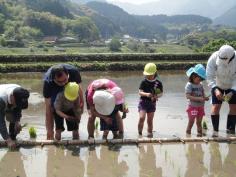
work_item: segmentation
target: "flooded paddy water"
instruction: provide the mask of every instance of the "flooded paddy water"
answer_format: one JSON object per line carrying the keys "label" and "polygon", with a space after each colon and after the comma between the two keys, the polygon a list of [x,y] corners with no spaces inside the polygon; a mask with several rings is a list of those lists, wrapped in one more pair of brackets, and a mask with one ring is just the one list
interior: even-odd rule
{"label": "flooded paddy water", "polygon": [[[43,147],[21,148],[17,151],[11,152],[4,148],[0,148],[0,177],[14,176],[41,177],[50,177],[54,176],[58,177],[91,176],[103,177],[108,176],[138,176],[142,177],[171,176],[227,176],[231,177],[236,176],[236,144],[220,143],[188,143],[186,144],[167,144],[159,145],[153,144],[127,145],[121,146],[117,145],[111,146],[82,147],[76,146],[61,147],[47,146]],[[160,77],[164,86],[164,94],[157,104],[157,109],[154,119],[154,137],[185,137],[185,130],[188,122],[186,111],[187,102],[184,92],[184,87],[187,81],[184,71],[168,72],[160,72]],[[124,120],[125,134],[125,138],[138,138],[137,126],[138,122],[138,113],[137,108],[139,96],[138,95],[138,87],[143,77],[141,72],[115,72],[111,73],[101,72],[81,72],[83,82],[82,85],[84,90],[91,80],[105,77],[114,80],[124,90],[128,106],[130,111]],[[23,112],[22,124],[28,122],[28,126],[34,126],[37,130],[37,139],[42,140],[46,138],[46,132],[44,124],[45,119],[44,100],[42,94],[42,73],[15,73],[13,74],[4,74],[0,75],[0,83],[16,83],[28,88],[31,92],[29,109]],[[224,104],[221,112],[220,131],[220,136],[228,136],[224,133],[226,124],[226,118],[228,110],[227,105]],[[87,139],[87,111],[82,116],[80,127],[80,139]],[[211,136],[212,132],[212,128],[210,120],[210,102],[206,102],[206,118],[209,129],[206,136]],[[28,129],[25,127],[17,139],[29,140]],[[71,134],[65,131],[62,135],[62,139],[71,139]],[[96,130],[96,139],[101,139],[103,133]],[[196,138],[196,126],[194,126],[192,136]],[[145,122],[144,131],[144,138],[146,135],[147,126]],[[108,138],[113,138],[110,134]]]}

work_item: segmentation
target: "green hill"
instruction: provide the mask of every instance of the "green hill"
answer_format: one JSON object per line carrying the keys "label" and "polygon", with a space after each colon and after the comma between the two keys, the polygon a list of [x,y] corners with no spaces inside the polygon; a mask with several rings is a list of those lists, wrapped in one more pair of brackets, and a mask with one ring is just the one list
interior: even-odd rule
{"label": "green hill", "polygon": [[193,30],[202,25],[209,25],[212,21],[209,19],[204,17],[191,15],[175,16],[167,16],[163,15],[155,16],[137,16],[131,15],[118,7],[107,3],[99,2],[89,2],[86,4],[78,4],[69,0],[0,0],[0,35],[1,33],[0,41],[1,45],[6,45],[6,41],[16,41],[18,42],[17,46],[29,42],[36,41],[34,40],[40,41],[45,37],[59,37],[68,36],[76,38],[80,42],[88,42],[96,40],[100,38],[110,38],[114,36],[121,36],[125,34],[139,38],[159,39],[165,41],[167,34],[182,34],[189,33]]}
{"label": "green hill", "polygon": [[225,25],[232,26],[236,27],[236,19],[235,21],[236,13],[236,6],[235,6],[222,15],[218,17],[214,20],[214,24],[221,24]]}

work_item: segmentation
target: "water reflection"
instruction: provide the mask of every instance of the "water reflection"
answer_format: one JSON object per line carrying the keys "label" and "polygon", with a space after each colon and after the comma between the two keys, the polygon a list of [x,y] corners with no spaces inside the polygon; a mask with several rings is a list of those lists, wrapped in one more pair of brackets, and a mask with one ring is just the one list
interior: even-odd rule
{"label": "water reflection", "polygon": [[219,149],[220,147],[218,143],[211,143],[209,149],[210,147],[210,176],[222,176],[222,174],[221,174],[223,170],[222,168],[223,168],[221,155],[220,153],[220,149]]}
{"label": "water reflection", "polygon": [[221,171],[222,175],[222,176],[226,177],[230,177],[234,176],[235,177],[236,175],[236,150],[235,148],[236,144],[228,146],[228,153],[226,158],[223,164],[223,170]]}
{"label": "water reflection", "polygon": [[[17,151],[13,152],[6,152],[4,156],[2,158],[0,162],[0,177],[18,177],[16,176],[22,177],[26,177],[26,174],[23,163],[21,153]],[[8,151],[7,149],[6,151]]]}
{"label": "water reflection", "polygon": [[[235,176],[236,162],[236,144],[226,144],[210,143],[208,144],[165,145],[141,145],[140,147],[132,146],[118,146],[113,147],[103,146],[97,146],[92,148],[84,147],[54,147],[34,148],[27,149],[23,148],[16,152],[10,152],[6,149],[0,149],[0,177],[12,176],[31,177],[74,176],[82,176],[86,177],[95,176],[123,176],[134,177],[138,176],[142,177],[147,176],[189,176],[193,177],[198,176],[226,176],[231,177]],[[187,79],[183,72],[167,73],[159,73],[164,85],[165,93],[158,103],[154,119],[154,137],[174,137],[171,135],[185,136],[185,129],[187,124],[186,107],[186,100],[184,96],[184,86]],[[124,120],[125,132],[125,137],[132,138],[137,138],[137,130],[138,114],[137,110],[138,98],[138,86],[143,76],[141,72],[118,72],[112,73],[100,72],[82,73],[84,89],[92,79],[106,77],[115,80],[124,90],[126,94],[126,100],[128,104],[130,112]],[[44,107],[42,93],[42,73],[24,74],[18,73],[0,75],[0,83],[16,83],[22,85],[31,90],[30,104],[29,109],[23,112],[22,123],[26,122],[36,127],[37,131],[38,139],[45,139],[44,113]],[[80,127],[80,133],[81,139],[87,139],[87,133],[86,129],[87,121],[87,112],[82,117]],[[222,116],[220,127],[223,131],[225,127],[225,118],[228,109],[223,105]],[[19,138],[24,139],[29,139],[27,127],[20,134]],[[71,138],[71,134],[64,131],[63,136],[66,140]],[[207,117],[209,117],[210,104],[206,103],[206,109]],[[209,122],[208,126],[210,129],[207,134],[211,136],[211,126]],[[97,131],[97,138],[101,138],[101,132]],[[193,132],[197,132],[194,126]],[[222,132],[220,136],[226,136]]]}
{"label": "water reflection", "polygon": [[115,151],[111,149],[116,147],[109,148],[111,147],[104,146],[100,146],[100,153],[99,151],[100,156],[97,156],[96,151],[90,151],[89,154],[87,168],[87,175],[92,177],[95,176],[101,177],[108,176],[115,176],[120,177],[125,176],[126,172],[128,169],[128,168],[127,164],[123,161],[118,162],[119,151],[115,150]]}
{"label": "water reflection", "polygon": [[140,168],[139,175],[140,177],[153,176],[158,177],[162,177],[162,169],[161,167],[157,167],[155,162],[156,162],[154,151],[154,146],[152,145],[148,145],[144,146],[140,146],[139,151],[139,160]]}
{"label": "water reflection", "polygon": [[49,147],[47,153],[48,158],[47,163],[47,177],[51,177],[53,176],[60,177],[64,177],[68,176],[73,177],[79,177],[84,175],[84,169],[85,169],[83,161],[82,161],[78,155],[75,155],[75,151],[78,151],[79,149],[72,149],[57,148],[53,147],[55,148]]}
{"label": "water reflection", "polygon": [[204,175],[207,171],[206,167],[204,165],[203,159],[204,153],[202,148],[202,144],[189,144],[188,147],[188,149],[186,153],[187,161],[187,171],[186,169],[185,177],[188,177],[194,175],[196,177],[200,177],[204,176]]}
{"label": "water reflection", "polygon": [[[88,147],[80,147],[76,146],[66,147],[23,148],[18,151],[12,152],[5,149],[0,149],[0,177],[54,177],[52,176],[61,177],[69,176],[72,177],[94,177],[115,176],[120,177],[124,176],[133,177],[140,177],[179,176],[192,177],[209,176],[216,177],[214,176],[235,177],[236,161],[236,144],[225,144],[223,150],[220,145],[216,143],[211,143],[209,144],[197,144],[175,145],[141,145],[140,147],[134,146],[111,147],[107,146],[96,146],[94,150],[90,151]],[[223,154],[227,155],[224,159]]]}

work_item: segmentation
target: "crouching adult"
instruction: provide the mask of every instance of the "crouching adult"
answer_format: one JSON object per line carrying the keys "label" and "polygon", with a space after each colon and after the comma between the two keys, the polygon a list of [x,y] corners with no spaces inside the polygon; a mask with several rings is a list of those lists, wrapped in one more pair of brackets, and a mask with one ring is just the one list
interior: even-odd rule
{"label": "crouching adult", "polygon": [[206,71],[208,84],[212,89],[212,103],[211,116],[213,127],[216,134],[219,128],[219,118],[220,118],[219,114],[223,100],[224,101],[228,102],[229,106],[229,111],[227,119],[227,123],[226,128],[228,133],[235,133],[236,115],[236,61],[235,52],[234,48],[228,45],[223,45],[220,49],[212,54],[208,61]]}
{"label": "crouching adult", "polygon": [[[0,133],[4,140],[6,140],[7,144],[9,148],[14,148],[16,145],[15,141],[16,139],[17,134],[19,134],[21,130],[20,120],[22,116],[21,111],[22,113],[22,109],[24,109],[28,108],[28,105],[29,91],[16,84],[4,84],[0,85]],[[8,132],[5,119],[9,122],[9,132]]]}

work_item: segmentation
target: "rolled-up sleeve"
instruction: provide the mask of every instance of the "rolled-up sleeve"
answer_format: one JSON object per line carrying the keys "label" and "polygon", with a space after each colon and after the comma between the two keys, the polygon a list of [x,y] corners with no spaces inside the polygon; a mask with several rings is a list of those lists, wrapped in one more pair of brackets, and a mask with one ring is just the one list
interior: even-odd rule
{"label": "rolled-up sleeve", "polygon": [[9,138],[9,136],[6,125],[5,116],[5,107],[6,107],[5,103],[1,98],[0,100],[0,132],[3,139],[5,140]]}
{"label": "rolled-up sleeve", "polygon": [[212,88],[216,87],[216,73],[217,67],[216,62],[217,54],[216,52],[212,54],[208,61],[206,69],[207,80],[208,86]]}

